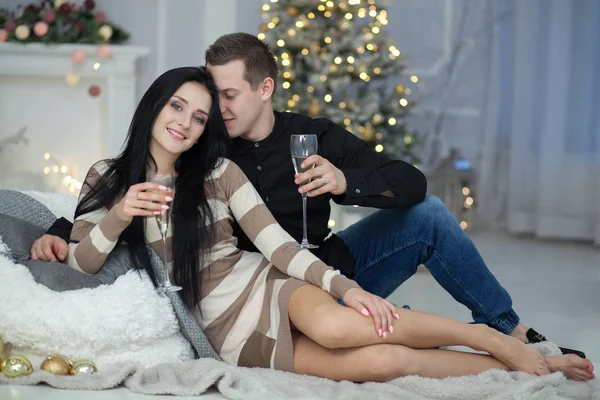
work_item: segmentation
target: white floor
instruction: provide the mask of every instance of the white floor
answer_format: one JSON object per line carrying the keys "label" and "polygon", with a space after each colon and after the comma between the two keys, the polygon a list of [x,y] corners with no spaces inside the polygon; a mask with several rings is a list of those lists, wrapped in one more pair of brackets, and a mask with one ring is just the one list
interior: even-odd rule
{"label": "white floor", "polygon": [[[600,367],[600,249],[584,244],[539,241],[527,238],[515,238],[496,233],[481,233],[472,235],[476,244],[490,268],[513,298],[515,309],[523,321],[561,346],[575,348],[586,352],[589,359],[595,362],[596,368]],[[457,303],[437,285],[427,270],[421,270],[389,298],[399,305],[409,304],[413,309],[450,317],[466,322],[471,320],[470,314],[466,308]],[[123,388],[98,392],[84,392],[57,390],[45,386],[31,387],[9,385],[0,387],[0,400],[78,400],[85,396],[86,400],[133,400],[156,398],[151,396],[138,395]],[[199,397],[203,399],[220,399],[224,398],[214,391]],[[190,399],[193,397],[176,397],[180,399]]]}

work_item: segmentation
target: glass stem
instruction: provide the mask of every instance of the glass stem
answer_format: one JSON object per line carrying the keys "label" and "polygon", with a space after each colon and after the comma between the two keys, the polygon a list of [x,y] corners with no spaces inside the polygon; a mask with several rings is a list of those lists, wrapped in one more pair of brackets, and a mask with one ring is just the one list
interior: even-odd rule
{"label": "glass stem", "polygon": [[302,193],[303,214],[303,238],[302,242],[303,246],[308,244],[307,235],[307,193]]}
{"label": "glass stem", "polygon": [[163,265],[165,277],[165,286],[169,287],[172,286],[170,281],[168,268],[167,253],[166,234],[162,234],[162,232],[161,232],[163,248]]}

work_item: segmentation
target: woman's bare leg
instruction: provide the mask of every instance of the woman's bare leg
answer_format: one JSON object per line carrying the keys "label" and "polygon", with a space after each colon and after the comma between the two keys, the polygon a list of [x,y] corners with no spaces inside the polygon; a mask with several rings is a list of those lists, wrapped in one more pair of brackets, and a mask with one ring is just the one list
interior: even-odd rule
{"label": "woman's bare leg", "polygon": [[329,349],[319,345],[301,333],[294,332],[294,366],[297,373],[322,377],[340,381],[347,380],[358,382],[384,382],[399,377],[413,375],[434,378],[445,378],[451,376],[461,376],[477,374],[490,369],[509,369],[506,365],[490,356],[444,350],[415,350],[400,345],[380,344],[356,348]]}
{"label": "woman's bare leg", "polygon": [[462,345],[489,353],[511,369],[541,375],[549,373],[547,362],[537,350],[524,344],[517,339],[501,333],[484,325],[475,325],[465,324],[443,317],[397,308],[400,318],[393,321],[393,333],[384,338],[376,334],[372,318],[363,316],[354,310],[340,305],[327,293],[314,285],[305,285],[295,290],[289,301],[289,317],[292,323],[298,330],[323,347],[333,349],[359,347],[382,343],[399,344],[415,349],[421,349],[455,345]]}

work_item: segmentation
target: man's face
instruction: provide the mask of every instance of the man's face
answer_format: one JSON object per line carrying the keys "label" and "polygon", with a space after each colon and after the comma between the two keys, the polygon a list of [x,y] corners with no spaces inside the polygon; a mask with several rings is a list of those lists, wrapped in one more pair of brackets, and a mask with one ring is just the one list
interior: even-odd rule
{"label": "man's face", "polygon": [[247,135],[254,127],[261,112],[263,105],[261,97],[261,84],[254,91],[251,87],[250,83],[244,78],[245,72],[245,66],[241,60],[237,60],[220,66],[215,66],[208,64],[207,68],[213,77],[219,92],[220,107],[227,130],[230,137],[234,138]]}

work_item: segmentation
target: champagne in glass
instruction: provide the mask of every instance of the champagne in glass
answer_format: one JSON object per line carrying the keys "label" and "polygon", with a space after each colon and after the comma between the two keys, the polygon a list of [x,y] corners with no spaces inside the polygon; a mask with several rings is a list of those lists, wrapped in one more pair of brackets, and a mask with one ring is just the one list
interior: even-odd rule
{"label": "champagne in glass", "polygon": [[[301,165],[309,156],[317,154],[318,145],[317,136],[313,134],[303,134],[299,135],[291,135],[290,144],[290,148],[292,160],[296,174],[302,173],[314,167],[314,165],[309,166],[306,168],[302,168]],[[300,248],[311,249],[318,248],[318,246],[309,243],[307,237],[307,193],[302,193],[303,217],[303,241],[294,248]]]}
{"label": "champagne in glass", "polygon": [[[171,284],[169,274],[167,254],[167,246],[166,242],[171,215],[171,204],[168,210],[160,210],[160,214],[156,215],[155,218],[162,240],[162,250],[163,272],[165,276],[164,281],[159,284],[156,289],[159,292],[173,292],[182,290],[182,286],[175,286]],[[169,196],[174,198],[175,192],[174,187],[175,179],[172,175],[164,179],[164,176],[156,176],[149,180],[151,181],[165,186],[171,189],[165,191],[157,190],[149,190],[146,192],[165,196]],[[154,201],[157,203],[162,203],[158,201]]]}

